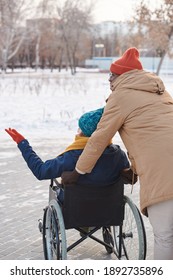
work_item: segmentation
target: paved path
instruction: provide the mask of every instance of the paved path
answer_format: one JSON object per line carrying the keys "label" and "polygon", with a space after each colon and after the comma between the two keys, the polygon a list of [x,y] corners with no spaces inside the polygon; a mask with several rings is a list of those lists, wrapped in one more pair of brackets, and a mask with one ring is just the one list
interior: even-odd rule
{"label": "paved path", "polygon": [[[0,154],[0,217],[1,221],[0,242],[0,260],[43,260],[42,238],[38,230],[38,219],[43,217],[43,208],[47,205],[48,199],[48,193],[49,181],[39,181],[35,178],[27,167],[19,152],[14,142],[5,139],[1,141]],[[107,254],[103,246],[88,239],[75,249],[69,252],[68,259],[90,259],[99,260],[103,259],[108,260],[116,257]],[[49,159],[55,155],[54,151],[52,149],[61,144],[54,141],[47,141],[46,139],[41,142],[37,140],[32,141],[32,145],[43,160]],[[147,218],[144,219],[146,229],[148,245],[147,259],[152,259],[153,242],[153,238],[150,225]],[[127,193],[130,195],[134,202],[138,204],[138,193],[139,187],[136,183],[132,196],[130,193],[131,188],[127,185]],[[79,235],[75,230],[67,230],[67,239],[69,243]],[[60,150],[57,150],[57,155]]]}

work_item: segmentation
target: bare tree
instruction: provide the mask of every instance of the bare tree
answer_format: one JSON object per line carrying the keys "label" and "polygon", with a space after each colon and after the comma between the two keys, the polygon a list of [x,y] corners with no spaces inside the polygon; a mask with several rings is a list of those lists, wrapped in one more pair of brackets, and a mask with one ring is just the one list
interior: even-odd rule
{"label": "bare tree", "polygon": [[[159,74],[165,55],[167,54],[170,56],[172,55],[171,51],[173,46],[172,44],[173,26],[173,0],[162,0],[160,7],[153,10],[150,9],[145,0],[141,0],[140,5],[136,7],[136,13],[135,20],[138,25],[138,37],[141,41],[141,42],[146,44],[147,43],[149,47],[154,49],[156,54],[160,57],[160,61],[157,70],[157,74]],[[145,42],[143,41],[144,37],[145,38]]]}
{"label": "bare tree", "polygon": [[26,0],[0,0],[0,49],[1,59],[2,71],[6,71],[8,61],[13,58],[19,49],[24,39],[25,35],[25,28],[21,28],[21,23],[25,21],[24,20],[28,13],[30,8],[30,2]]}
{"label": "bare tree", "polygon": [[[49,64],[52,72],[55,62],[59,67],[60,72],[62,64],[66,64],[66,66],[70,66],[72,75],[76,72],[76,65],[80,59],[84,58],[84,51],[80,48],[89,48],[88,37],[87,30],[89,33],[89,29],[91,20],[91,16],[93,5],[93,0],[91,0],[90,4],[86,5],[85,1],[79,0],[67,0],[63,1],[45,0],[40,0],[40,1],[36,8],[36,13],[34,18],[27,21],[27,29],[30,35],[28,36],[32,42],[35,41],[35,57],[36,69],[41,64],[43,68],[45,64]],[[85,46],[79,41],[85,39],[86,44]],[[87,52],[85,49],[85,55]]]}
{"label": "bare tree", "polygon": [[62,56],[64,49],[62,34],[60,31],[60,26],[59,21],[56,10],[56,2],[53,0],[41,0],[36,8],[36,13],[33,19],[28,20],[28,24],[30,32],[30,36],[35,40],[35,64],[36,70],[40,64],[43,69],[48,64],[52,72],[56,62],[61,68]]}
{"label": "bare tree", "polygon": [[89,29],[91,21],[91,16],[93,5],[93,3],[87,6],[82,0],[66,0],[63,6],[62,7],[58,6],[57,7],[58,16],[60,21],[60,29],[62,33],[63,42],[65,47],[67,57],[69,65],[71,69],[71,74],[75,74],[76,70],[77,60],[77,53],[79,49],[80,43],[80,41],[84,33]]}
{"label": "bare tree", "polygon": [[47,64],[51,70],[52,72],[56,63],[60,68],[62,54],[63,50],[62,37],[59,31],[59,21],[56,19],[47,19],[46,21],[45,19],[46,26],[40,30],[41,32],[40,48],[39,51],[40,59],[42,62],[42,68],[44,68]]}

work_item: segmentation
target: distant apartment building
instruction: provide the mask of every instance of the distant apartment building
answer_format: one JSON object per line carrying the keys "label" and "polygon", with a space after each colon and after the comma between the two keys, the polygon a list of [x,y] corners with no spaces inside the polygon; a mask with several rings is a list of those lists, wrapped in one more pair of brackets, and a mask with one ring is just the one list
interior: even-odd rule
{"label": "distant apartment building", "polygon": [[108,21],[105,21],[98,23],[93,26],[93,34],[97,37],[105,37],[114,34],[114,33],[118,35],[118,34],[122,34],[124,35],[128,34],[129,30],[130,24],[129,22],[124,22]]}
{"label": "distant apartment building", "polygon": [[26,28],[29,30],[33,30],[33,32],[37,31],[38,30],[50,30],[50,31],[56,27],[57,27],[57,26],[59,22],[59,20],[55,18],[35,18],[33,19],[28,19],[26,22]]}

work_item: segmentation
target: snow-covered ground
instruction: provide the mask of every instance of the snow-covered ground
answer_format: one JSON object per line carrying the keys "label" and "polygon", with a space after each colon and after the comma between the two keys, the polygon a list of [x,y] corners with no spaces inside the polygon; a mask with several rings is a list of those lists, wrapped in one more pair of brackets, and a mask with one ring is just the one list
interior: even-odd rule
{"label": "snow-covered ground", "polygon": [[[81,114],[87,111],[101,107],[105,105],[105,100],[108,96],[110,92],[108,78],[108,73],[104,73],[81,71],[74,76],[71,75],[70,72],[65,72],[60,73],[56,70],[52,73],[48,70],[35,72],[30,70],[31,71],[20,71],[13,73],[9,73],[5,75],[0,75],[0,139],[4,140],[9,138],[4,129],[8,127],[15,128],[27,138],[32,139],[38,138],[45,139],[53,138],[58,139],[67,139],[72,140],[76,131],[78,126],[77,121]],[[169,75],[161,77],[164,81],[169,92],[173,95],[173,81],[172,76]]]}
{"label": "snow-covered ground", "polygon": [[45,72],[34,73],[36,72],[7,74],[0,77],[0,125],[1,137],[6,137],[4,130],[4,128],[9,127],[15,128],[28,137],[32,136],[33,137],[50,138],[54,137],[58,138],[67,137],[74,135],[77,129],[77,121],[81,114],[89,110],[95,109],[104,106],[106,97],[109,95],[109,85],[107,80],[108,75],[96,73],[85,73],[81,72],[73,76],[69,73],[63,72],[63,73],[44,71]]}

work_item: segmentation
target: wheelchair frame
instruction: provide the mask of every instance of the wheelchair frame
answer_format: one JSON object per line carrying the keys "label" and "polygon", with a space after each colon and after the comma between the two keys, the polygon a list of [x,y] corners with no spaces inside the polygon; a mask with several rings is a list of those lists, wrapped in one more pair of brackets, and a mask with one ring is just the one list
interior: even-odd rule
{"label": "wheelchair frame", "polygon": [[[106,214],[100,213],[105,196],[105,189],[99,186],[96,188],[96,192],[92,189],[94,193],[103,192],[100,197],[96,198],[91,197],[85,202],[87,203],[84,207],[88,186],[84,192],[83,186],[69,186],[64,188],[65,194],[63,206],[57,198],[56,191],[63,186],[61,186],[56,179],[51,180],[49,191],[49,205],[44,209],[43,222],[39,219],[39,228],[43,236],[43,244],[44,256],[46,260],[50,260],[54,259],[61,260],[67,259],[67,253],[86,239],[90,238],[104,246],[108,254],[114,253],[119,260],[124,259],[146,259],[146,254],[147,246],[145,229],[142,217],[137,207],[130,198],[124,195],[124,186],[121,180],[110,186],[110,197],[108,194],[107,202],[111,204]],[[72,228],[76,229],[80,233],[81,237],[67,247],[66,230]],[[115,205],[114,196],[117,204],[119,204],[118,209],[119,213],[112,215],[112,210]],[[117,198],[115,194],[115,186],[119,185],[119,194],[122,198],[122,202],[120,204],[121,199]],[[103,240],[93,235],[95,233],[102,228],[102,234]],[[91,221],[91,217],[92,211],[97,212],[97,205],[99,209],[96,215],[95,220]],[[95,208],[92,208],[92,199],[97,204]],[[77,201],[78,201],[77,215],[75,211]],[[85,231],[85,227],[91,227],[88,232]],[[82,214],[82,219],[80,219],[81,215],[78,215],[79,210]],[[85,206],[88,204],[88,207],[85,212]],[[101,201],[99,205],[97,200]],[[79,199],[75,201],[76,197]],[[90,205],[92,209],[90,210]]]}

